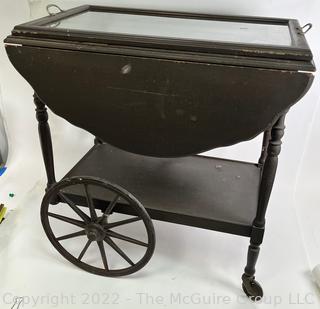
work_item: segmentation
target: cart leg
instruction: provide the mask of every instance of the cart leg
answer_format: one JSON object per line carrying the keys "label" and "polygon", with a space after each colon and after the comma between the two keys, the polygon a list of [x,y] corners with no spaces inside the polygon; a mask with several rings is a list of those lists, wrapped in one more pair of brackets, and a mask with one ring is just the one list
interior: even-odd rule
{"label": "cart leg", "polygon": [[38,128],[39,136],[42,152],[44,162],[47,176],[47,190],[54,184],[56,183],[54,167],[53,153],[51,136],[50,129],[48,122],[48,116],[47,109],[45,105],[37,95],[35,92],[34,97],[34,102],[36,106],[36,117],[38,121]]}
{"label": "cart leg", "polygon": [[256,301],[262,298],[263,296],[263,290],[259,283],[255,280],[255,267],[258,257],[260,249],[260,245],[262,242],[263,233],[264,229],[261,229],[262,234],[261,232],[260,240],[256,241],[251,238],[247,256],[247,263],[242,276],[242,287],[245,293],[251,300]]}
{"label": "cart leg", "polygon": [[264,132],[262,146],[261,156],[260,156],[258,164],[261,166],[263,166],[265,162],[267,155],[268,143],[269,145],[271,130],[269,129]]}
{"label": "cart leg", "polygon": [[95,137],[94,141],[94,145],[103,144],[103,142],[100,138],[96,137]]}
{"label": "cart leg", "polygon": [[255,267],[258,257],[260,249],[260,244],[262,243],[265,224],[265,215],[275,177],[278,161],[278,157],[281,150],[281,140],[284,134],[285,125],[284,127],[285,114],[283,114],[276,122],[273,126],[270,133],[266,132],[264,138],[263,147],[265,147],[268,142],[267,150],[263,150],[260,160],[263,165],[257,213],[253,223],[249,247],[248,249],[247,262],[242,279],[243,284],[242,285],[244,292],[253,300],[259,300],[263,295],[263,291],[261,287],[254,277],[255,271]]}

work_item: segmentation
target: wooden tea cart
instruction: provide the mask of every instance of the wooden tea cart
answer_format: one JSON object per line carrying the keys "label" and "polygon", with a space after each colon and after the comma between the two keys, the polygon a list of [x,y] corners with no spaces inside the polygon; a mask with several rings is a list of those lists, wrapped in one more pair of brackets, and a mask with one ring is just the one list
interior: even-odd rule
{"label": "wooden tea cart", "polygon": [[[250,241],[246,265],[242,279],[244,292],[255,300],[263,296],[262,288],[255,279],[255,267],[264,233],[266,211],[275,176],[284,128],[285,116],[291,106],[300,100],[310,87],[315,69],[303,29],[296,20],[289,19],[225,16],[125,9],[95,6],[81,6],[17,26],[4,42],[11,62],[33,88],[40,138],[48,182],[41,208],[41,220],[47,236],[56,249],[69,261],[88,272],[105,276],[118,276],[130,274],[140,269],[150,260],[155,248],[155,234],[152,219],[181,224],[249,237]],[[53,153],[46,106],[64,119],[96,136],[94,146],[63,179],[56,181],[54,170]],[[256,164],[203,156],[199,153],[249,140],[262,133],[263,137],[261,156]],[[139,238],[129,234],[127,229],[139,224]],[[65,245],[74,246],[82,241],[82,246],[74,252]],[[99,258],[92,264],[93,258],[87,258],[90,250]],[[134,258],[128,254],[129,246],[133,248]],[[108,256],[115,253],[121,262]],[[66,226],[76,229],[65,233]],[[61,228],[54,230],[54,224],[60,224]],[[72,212],[66,216],[63,211]]]}

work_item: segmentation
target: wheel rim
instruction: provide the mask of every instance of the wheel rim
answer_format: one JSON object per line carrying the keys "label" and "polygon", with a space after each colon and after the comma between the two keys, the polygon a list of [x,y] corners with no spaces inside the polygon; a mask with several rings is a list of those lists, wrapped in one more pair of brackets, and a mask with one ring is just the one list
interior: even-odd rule
{"label": "wheel rim", "polygon": [[[107,276],[118,276],[127,275],[135,272],[142,268],[150,259],[154,251],[155,245],[155,234],[152,222],[148,214],[145,209],[137,199],[124,189],[118,186],[101,179],[86,177],[74,177],[63,180],[52,187],[46,194],[43,199],[41,209],[41,221],[48,238],[59,253],[75,265],[89,272],[100,275]],[[115,195],[100,215],[95,207],[93,198],[91,193],[92,189],[107,190]],[[142,241],[114,230],[115,229],[135,224],[133,223],[140,223],[144,225],[147,241]],[[78,206],[63,190],[73,186],[78,186],[82,187],[86,200],[87,208],[85,212],[83,207]],[[109,219],[114,215],[113,211],[117,204],[124,201],[129,205],[135,215],[128,218],[112,222]],[[135,261],[120,246],[117,242],[121,241],[134,246],[141,248],[145,251],[141,258]],[[52,219],[73,226],[79,230],[56,237],[56,233],[52,227]],[[99,256],[101,267],[97,267],[83,260],[95,242],[97,246],[97,252]],[[76,242],[80,237],[84,237],[86,243],[78,254],[72,253],[65,247],[64,243],[66,240]],[[59,205],[52,205],[49,203],[56,200],[59,198],[73,214],[76,218],[52,212],[50,208],[59,209]],[[124,262],[129,266],[118,268],[114,268],[110,265],[107,252],[106,247],[113,252]]]}

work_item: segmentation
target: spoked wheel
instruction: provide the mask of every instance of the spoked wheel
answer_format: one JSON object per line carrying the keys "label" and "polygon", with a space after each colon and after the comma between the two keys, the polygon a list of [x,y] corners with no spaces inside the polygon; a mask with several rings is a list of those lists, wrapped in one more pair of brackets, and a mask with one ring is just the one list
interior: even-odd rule
{"label": "spoked wheel", "polygon": [[[86,177],[73,177],[61,181],[48,190],[43,199],[41,209],[41,222],[50,241],[60,254],[72,263],[85,270],[92,273],[105,276],[119,276],[131,274],[139,270],[150,260],[155,248],[155,232],[151,219],[143,206],[137,199],[124,189],[101,179]],[[102,210],[95,208],[96,199],[92,197],[97,195],[111,197]],[[84,203],[86,207],[79,206],[70,192],[75,190],[82,191],[82,196],[85,196]],[[120,205],[126,205],[130,215],[122,215],[114,211]],[[55,206],[50,203],[57,200],[62,201]],[[133,237],[134,232],[139,234]],[[131,228],[133,232],[127,232]]]}

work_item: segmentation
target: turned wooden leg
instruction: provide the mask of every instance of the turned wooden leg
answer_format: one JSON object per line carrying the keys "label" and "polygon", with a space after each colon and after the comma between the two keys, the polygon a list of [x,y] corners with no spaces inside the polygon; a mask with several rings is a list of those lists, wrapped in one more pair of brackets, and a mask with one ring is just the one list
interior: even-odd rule
{"label": "turned wooden leg", "polygon": [[47,109],[45,105],[35,93],[34,96],[34,102],[36,106],[36,117],[38,121],[38,129],[43,158],[45,166],[47,178],[47,189],[49,189],[52,185],[56,183],[54,167],[53,153],[51,136],[50,129],[48,122],[48,116]]}
{"label": "turned wooden leg", "polygon": [[267,155],[267,151],[271,135],[271,129],[265,131],[263,136],[262,147],[261,154],[259,159],[258,164],[263,166],[265,162]]}
{"label": "turned wooden leg", "polygon": [[254,300],[260,299],[263,295],[263,291],[260,285],[255,279],[255,268],[263,238],[265,223],[265,216],[276,173],[278,163],[278,159],[281,149],[281,140],[284,134],[284,127],[285,113],[276,122],[273,126],[270,132],[266,131],[264,135],[263,150],[259,161],[262,172],[257,212],[253,222],[249,248],[248,247],[247,263],[242,276],[242,287],[247,296]]}
{"label": "turned wooden leg", "polygon": [[250,243],[248,250],[247,259],[247,263],[244,271],[244,275],[247,277],[253,277],[255,273],[255,267],[258,257],[260,249],[259,244]]}
{"label": "turned wooden leg", "polygon": [[243,290],[248,297],[254,301],[256,301],[262,298],[263,296],[263,290],[259,283],[255,280],[255,267],[258,257],[260,249],[260,248],[259,244],[255,244],[251,242],[250,243],[248,250],[247,259],[247,263],[242,276],[242,286]]}

